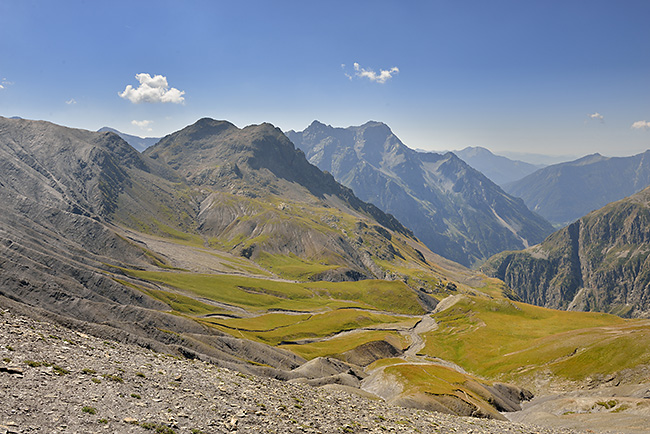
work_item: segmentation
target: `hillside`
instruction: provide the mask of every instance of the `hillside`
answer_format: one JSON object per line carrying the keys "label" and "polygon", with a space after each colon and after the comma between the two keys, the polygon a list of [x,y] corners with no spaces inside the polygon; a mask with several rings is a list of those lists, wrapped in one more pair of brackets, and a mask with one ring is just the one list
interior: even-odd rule
{"label": "hillside", "polygon": [[357,196],[394,215],[434,252],[466,266],[474,265],[500,251],[520,248],[540,242],[552,231],[550,224],[527,209],[521,201],[508,195],[482,174],[472,168],[453,154],[419,153],[405,146],[384,123],[370,122],[358,127],[336,128],[315,121],[303,132],[290,131],[285,134],[306,154],[310,162],[331,173],[339,181],[353,190]]}
{"label": "hillside", "polygon": [[216,432],[293,432],[297,430],[316,433],[409,431],[449,433],[453,432],[512,433],[569,434],[575,431],[544,428],[502,421],[461,418],[438,413],[402,408],[348,393],[341,387],[318,388],[247,375],[202,362],[150,351],[137,346],[106,341],[50,324],[42,318],[37,321],[6,309],[0,300],[0,340],[4,343],[0,349],[0,384],[5,409],[14,409],[0,414],[0,433],[16,433],[30,430],[65,431],[79,433],[114,432],[127,433],[191,433],[196,434]]}
{"label": "hillside", "polygon": [[543,165],[534,165],[523,161],[515,160],[499,155],[493,154],[490,150],[480,147],[467,147],[463,149],[452,152],[472,167],[482,173],[499,186],[516,181],[530,174],[543,167]]}
{"label": "hillside", "polygon": [[[105,338],[137,343],[156,350],[209,361],[220,366],[283,379],[306,379],[358,388],[362,370],[348,363],[323,361],[330,369],[299,368],[317,352],[329,354],[330,339],[335,348],[353,350],[362,345],[379,346],[361,359],[373,361],[385,354],[399,354],[410,345],[409,330],[448,293],[454,291],[472,274],[434,255],[395,219],[356,198],[351,192],[309,164],[280,131],[267,124],[242,130],[223,122],[203,120],[167,138],[151,151],[154,159],[139,154],[114,133],[94,133],[66,128],[43,122],[2,119],[0,130],[3,156],[0,186],[6,208],[1,220],[2,250],[0,296],[45,313],[55,320]],[[446,412],[501,417],[486,396],[478,396],[467,403],[460,394],[444,407]],[[207,173],[196,149],[206,149]],[[347,338],[346,332],[358,329],[359,333]],[[167,159],[166,151],[178,159]]]}
{"label": "hillside", "polygon": [[519,252],[504,252],[490,259],[483,268],[488,273],[505,281],[523,301],[537,305],[560,309],[609,312],[632,317],[650,317],[650,278],[648,274],[650,246],[650,189],[646,189],[625,199],[615,202],[589,214],[555,233],[541,244]]}
{"label": "hillside", "polygon": [[[23,423],[53,399],[61,403],[59,416],[71,427],[86,422],[92,432],[103,418],[114,430],[175,429],[212,429],[210,423],[233,423],[245,431],[267,422],[281,430],[285,427],[250,409],[267,398],[229,392],[224,379],[248,378],[253,391],[260,388],[287,408],[288,394],[302,393],[310,398],[326,400],[323,390],[301,389],[304,385],[340,390],[386,402],[376,406],[392,405],[501,420],[532,396],[568,383],[601,385],[612,376],[632,386],[648,364],[644,322],[584,313],[551,313],[505,299],[513,294],[499,282],[435,255],[395,219],[363,201],[310,164],[279,130],[266,123],[241,129],[227,122],[204,119],[166,138],[142,155],[116,135],[71,129],[44,122],[0,119],[0,190],[5,208],[0,218],[0,303],[7,324],[31,324],[13,315],[29,315],[45,322],[14,335],[14,325],[0,329],[13,335],[2,345],[1,386],[11,391],[11,402],[34,413],[14,413],[0,423]],[[567,335],[588,334],[598,354],[625,353],[625,363],[584,364],[575,376],[558,369],[547,376],[542,368],[554,362],[542,341],[554,346]],[[193,418],[180,416],[204,401],[195,391],[199,383],[205,396],[231,397],[239,410],[233,415],[199,411]],[[519,373],[521,365],[545,378],[544,388]],[[323,423],[323,431],[350,417],[340,411]],[[631,339],[598,339],[604,326]],[[294,408],[321,416],[317,407],[295,401]],[[49,389],[42,400],[34,399],[30,392],[41,386]],[[530,338],[503,328],[509,324],[531,332]],[[509,353],[533,354],[524,365]],[[146,349],[144,356],[121,344],[135,344]],[[94,407],[98,418],[89,420],[83,407]],[[493,367],[500,357],[513,361],[499,369]],[[366,405],[352,397],[344,399],[363,409]],[[443,418],[450,428],[466,426]],[[159,416],[169,406],[174,418]],[[48,326],[55,322],[74,332]],[[166,399],[184,401],[163,406]],[[617,407],[623,415],[636,413]]]}
{"label": "hillside", "polygon": [[528,207],[554,224],[562,226],[572,222],[592,211],[599,209],[609,203],[622,199],[635,193],[650,185],[650,150],[640,154],[628,157],[605,157],[599,154],[589,155],[574,161],[548,166],[526,177],[503,186],[504,190],[514,196],[522,198]]}

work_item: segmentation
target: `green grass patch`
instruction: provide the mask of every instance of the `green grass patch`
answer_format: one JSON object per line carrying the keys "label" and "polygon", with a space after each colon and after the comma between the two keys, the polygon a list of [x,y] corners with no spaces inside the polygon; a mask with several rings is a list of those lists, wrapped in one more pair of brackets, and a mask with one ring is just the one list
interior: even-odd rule
{"label": "green grass patch", "polygon": [[355,282],[318,282],[318,287],[314,287],[314,292],[322,297],[327,297],[335,299],[356,301],[386,312],[392,312],[406,314],[422,314],[426,313],[418,302],[417,296],[404,282],[398,281],[374,280],[363,280]]}
{"label": "green grass patch", "polygon": [[[340,332],[353,330],[371,325],[396,322],[400,319],[390,315],[349,309],[342,309],[313,315],[306,319],[278,328],[266,331],[248,331],[240,329],[234,330],[224,326],[217,327],[221,330],[234,335],[273,345],[278,345],[284,342],[313,338],[320,338],[330,336]],[[216,320],[212,323],[227,323],[228,320]],[[237,323],[241,325],[242,321]]]}
{"label": "green grass patch", "polygon": [[85,406],[83,407],[82,408],[82,412],[94,415],[97,411],[96,408],[89,406]]}
{"label": "green grass patch", "polygon": [[264,267],[285,278],[290,279],[304,281],[308,280],[311,276],[333,269],[339,268],[341,265],[333,264],[325,264],[314,261],[303,260],[294,254],[284,255],[270,254],[263,251],[259,256],[257,262]]}
{"label": "green grass patch", "polygon": [[457,389],[467,381],[473,378],[452,369],[437,365],[408,364],[396,364],[386,367],[384,373],[397,377],[399,383],[403,385],[405,394],[419,392],[434,394],[444,394],[455,395]]}
{"label": "green grass patch", "polygon": [[298,314],[271,313],[249,318],[208,319],[212,323],[222,325],[229,328],[237,330],[258,331],[263,332],[285,327],[301,323],[313,316],[309,314]]}
{"label": "green grass patch", "polygon": [[171,238],[178,242],[185,245],[203,247],[204,243],[203,238],[197,235],[181,231],[164,224],[157,220],[153,220],[152,224],[153,223],[158,231],[164,236]]}
{"label": "green grass patch", "polygon": [[[397,281],[367,280],[356,282],[321,282],[297,283],[230,275],[220,275],[162,271],[122,270],[126,273],[137,278],[169,286],[211,300],[231,304],[258,311],[278,309],[305,311],[310,310],[322,310],[330,308],[350,307],[373,308],[389,312],[412,314],[425,313],[418,302],[417,297],[403,282]],[[186,311],[192,307],[197,308],[197,303],[185,298],[177,307]],[[159,297],[169,297],[160,292]],[[203,311],[208,309],[203,305]]]}
{"label": "green grass patch", "polygon": [[404,348],[407,344],[406,340],[396,332],[388,331],[361,331],[359,332],[318,342],[300,345],[293,344],[281,345],[280,347],[288,350],[308,360],[318,357],[337,356],[345,352],[353,349],[363,344],[374,341],[385,340],[399,348]]}
{"label": "green grass patch", "polygon": [[472,297],[462,301],[451,308],[434,316],[439,323],[438,330],[426,334],[426,344],[423,353],[455,362],[474,373],[493,378],[502,376],[511,380],[543,369],[568,379],[579,380],[594,374],[606,374],[650,362],[650,322],[625,320],[608,314],[558,311],[504,300],[492,300]]}

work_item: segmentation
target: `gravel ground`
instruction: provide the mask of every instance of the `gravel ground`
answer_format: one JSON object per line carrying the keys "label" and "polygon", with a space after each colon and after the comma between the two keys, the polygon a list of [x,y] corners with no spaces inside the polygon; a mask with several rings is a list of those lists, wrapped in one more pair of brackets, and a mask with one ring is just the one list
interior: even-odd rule
{"label": "gravel ground", "polygon": [[318,388],[246,375],[197,361],[154,352],[138,347],[102,340],[48,323],[39,321],[5,310],[0,311],[0,434],[41,432],[98,433],[268,433],[373,433],[396,432],[449,433],[574,433],[579,431],[556,428],[546,428],[491,420],[457,417],[417,410],[394,407],[338,390]]}

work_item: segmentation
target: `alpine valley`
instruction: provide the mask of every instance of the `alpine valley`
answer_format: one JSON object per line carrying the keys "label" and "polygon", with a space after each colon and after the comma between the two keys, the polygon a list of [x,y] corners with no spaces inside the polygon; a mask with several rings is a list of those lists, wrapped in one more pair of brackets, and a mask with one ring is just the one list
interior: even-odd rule
{"label": "alpine valley", "polygon": [[[374,123],[338,130],[316,122],[301,133],[284,133],[269,123],[238,128],[232,123],[205,118],[163,138],[140,153],[114,132],[90,132],[44,122],[0,117],[0,298],[2,332],[0,390],[16,410],[2,432],[28,432],[36,417],[51,431],[110,432],[376,432],[395,430],[438,432],[573,432],[569,428],[641,433],[650,418],[650,323],[647,319],[647,191],[592,214],[523,253],[502,252],[539,243],[552,231],[549,223],[452,154],[420,154],[405,147],[384,124]],[[432,418],[417,410],[381,410],[390,406],[501,420],[493,422]],[[532,268],[560,287],[531,285],[524,268],[546,259]],[[503,280],[466,268],[496,253],[487,267]],[[631,280],[609,295],[598,288],[622,275]],[[555,310],[548,307],[606,311],[639,318],[627,319],[610,313]],[[504,422],[509,419],[549,425],[543,428]],[[335,427],[333,415],[347,424]]]}

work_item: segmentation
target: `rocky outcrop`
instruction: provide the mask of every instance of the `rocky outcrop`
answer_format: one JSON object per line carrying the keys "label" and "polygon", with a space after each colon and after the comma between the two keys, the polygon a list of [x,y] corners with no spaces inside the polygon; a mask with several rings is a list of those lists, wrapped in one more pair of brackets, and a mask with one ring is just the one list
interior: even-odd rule
{"label": "rocky outcrop", "polygon": [[575,310],[609,312],[623,316],[638,317],[649,317],[650,310],[650,188],[591,213],[552,235],[541,244],[520,252],[504,252],[490,259],[483,268],[486,273],[502,279],[523,301],[546,307]]}

